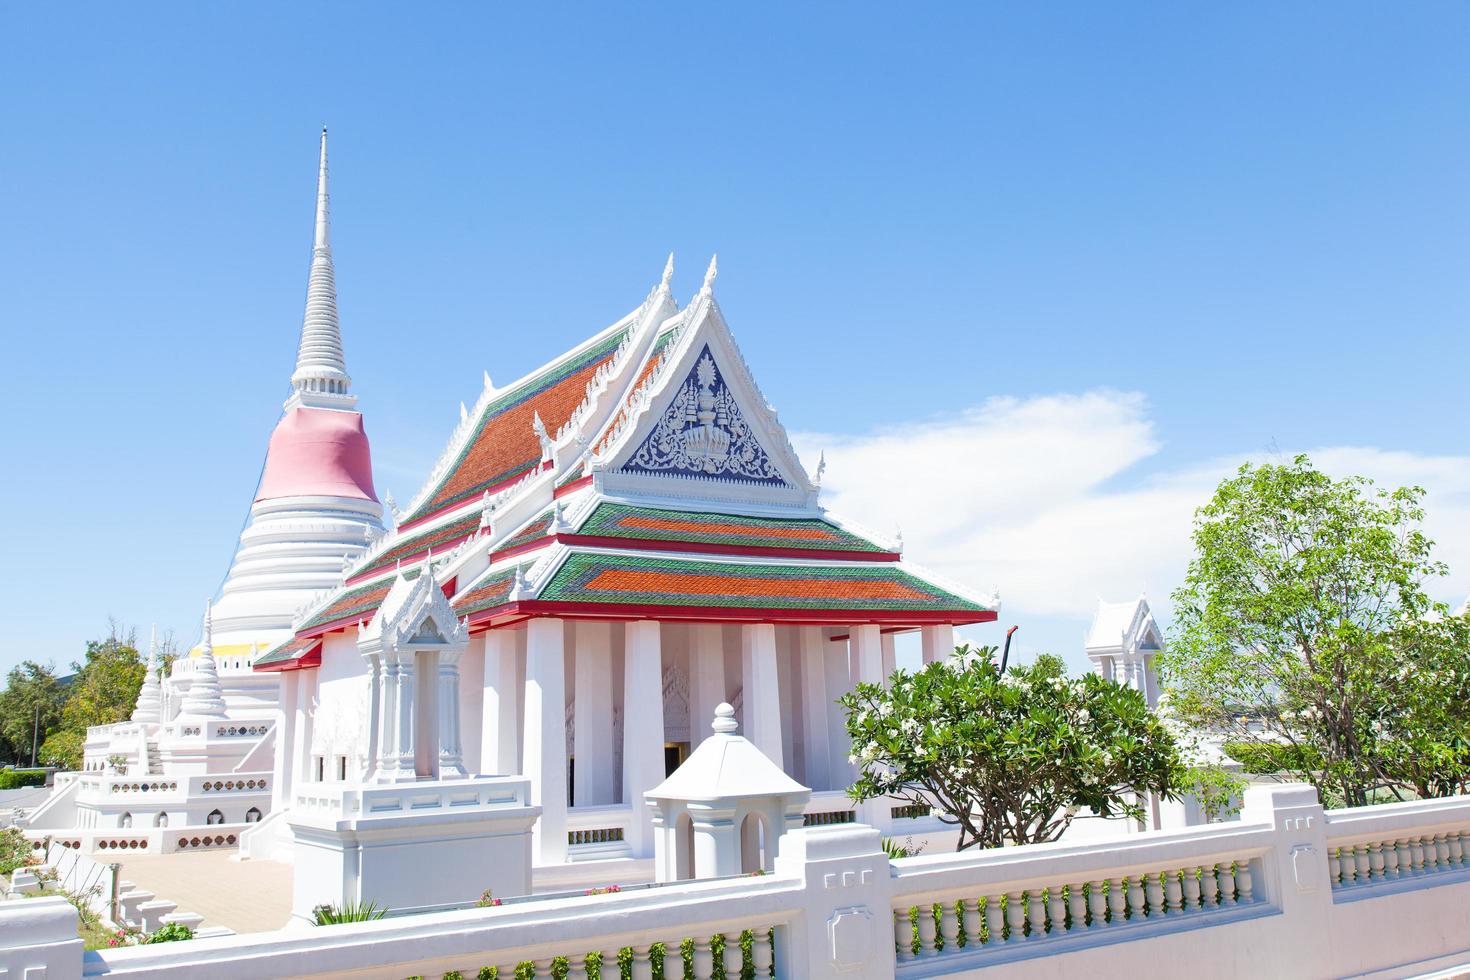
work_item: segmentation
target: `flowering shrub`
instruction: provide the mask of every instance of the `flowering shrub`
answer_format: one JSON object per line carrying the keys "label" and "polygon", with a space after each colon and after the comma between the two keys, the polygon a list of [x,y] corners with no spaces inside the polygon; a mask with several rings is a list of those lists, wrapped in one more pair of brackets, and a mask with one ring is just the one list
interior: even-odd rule
{"label": "flowering shrub", "polygon": [[959,826],[958,850],[1056,840],[1083,809],[1101,817],[1143,816],[1138,800],[1150,792],[1176,799],[1188,777],[1175,739],[1148,707],[1141,693],[1093,674],[1071,679],[1058,658],[1042,656],[1035,664],[999,670],[993,648],[959,647],[948,661],[931,664],[915,674],[896,670],[887,686],[863,683],[841,699],[859,777],[848,793],[857,802],[887,795],[920,806],[937,806],[941,820]]}
{"label": "flowering shrub", "polygon": [[494,907],[502,905],[501,899],[493,897],[492,890],[486,889],[482,894],[476,903],[476,907]]}
{"label": "flowering shrub", "polygon": [[616,893],[621,892],[621,886],[617,884],[602,887],[590,888],[585,891],[585,895],[596,895]]}

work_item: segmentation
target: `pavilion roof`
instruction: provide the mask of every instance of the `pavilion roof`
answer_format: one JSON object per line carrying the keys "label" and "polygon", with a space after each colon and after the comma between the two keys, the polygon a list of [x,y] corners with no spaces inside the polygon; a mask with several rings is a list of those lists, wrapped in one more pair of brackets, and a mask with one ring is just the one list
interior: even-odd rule
{"label": "pavilion roof", "polygon": [[449,522],[430,527],[425,526],[412,532],[397,536],[395,541],[360,568],[351,570],[351,580],[363,580],[402,562],[416,561],[424,557],[430,549],[438,553],[445,552],[475,532],[480,527],[480,514],[472,512]]}
{"label": "pavilion roof", "polygon": [[279,644],[254,660],[253,670],[277,670],[299,665],[310,657],[312,653],[321,643],[321,638],[316,636],[307,637],[295,636]]}

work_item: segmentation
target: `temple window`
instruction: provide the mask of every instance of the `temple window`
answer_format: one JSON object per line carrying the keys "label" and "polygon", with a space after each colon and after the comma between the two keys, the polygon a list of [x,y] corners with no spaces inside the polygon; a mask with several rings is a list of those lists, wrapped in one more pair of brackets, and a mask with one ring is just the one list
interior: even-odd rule
{"label": "temple window", "polygon": [[224,816],[220,810],[216,809],[209,813],[206,819],[206,825],[222,825],[225,821]]}
{"label": "temple window", "polygon": [[165,828],[168,826],[168,817],[166,812],[159,812],[154,819],[154,827]]}
{"label": "temple window", "polygon": [[262,815],[260,810],[256,807],[252,807],[245,813],[245,824],[259,822]]}

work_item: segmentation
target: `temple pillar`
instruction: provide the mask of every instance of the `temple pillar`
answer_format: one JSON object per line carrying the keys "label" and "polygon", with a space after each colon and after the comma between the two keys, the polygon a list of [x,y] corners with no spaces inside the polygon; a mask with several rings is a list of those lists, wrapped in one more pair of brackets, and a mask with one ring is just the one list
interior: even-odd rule
{"label": "temple pillar", "polygon": [[318,669],[301,669],[293,672],[296,676],[295,729],[295,744],[291,747],[295,757],[294,767],[296,785],[303,785],[316,779],[312,764],[311,744],[312,740],[312,699],[315,692]]}
{"label": "temple pillar", "polygon": [[631,835],[628,842],[634,857],[647,857],[653,852],[652,812],[645,804],[643,793],[656,787],[664,778],[664,738],[663,683],[660,623],[653,621],[636,621],[625,626],[623,741],[623,797],[632,807]]}
{"label": "temple pillar", "polygon": [[416,665],[411,654],[407,659],[385,652],[381,657],[381,688],[378,742],[379,749],[374,782],[389,783],[417,780],[415,752],[416,719],[415,714],[415,681]]}
{"label": "temple pillar", "polygon": [[800,664],[802,737],[804,768],[801,779],[807,786],[828,789],[831,783],[829,713],[836,710],[832,703],[836,695],[828,695],[825,654],[827,643],[819,627],[797,627],[796,632],[796,656]]}
{"label": "temple pillar", "polygon": [[927,625],[921,628],[921,638],[922,660],[925,665],[946,660],[953,654],[955,646],[953,625],[948,624]]}
{"label": "temple pillar", "polygon": [[481,740],[481,771],[490,774],[508,775],[520,772],[518,753],[519,723],[519,699],[517,688],[519,677],[516,650],[516,633],[510,629],[490,630],[485,635]]}
{"label": "temple pillar", "polygon": [[854,625],[850,631],[850,642],[852,649],[852,661],[855,667],[856,681],[862,683],[882,684],[884,680],[881,633],[877,625]]}
{"label": "temple pillar", "polygon": [[849,761],[850,743],[846,727],[846,713],[836,702],[838,698],[852,691],[854,680],[850,667],[849,641],[830,640],[817,630],[823,641],[823,658],[826,679],[827,721],[829,744],[829,784],[813,788],[830,789],[845,789],[853,780],[855,770]]}
{"label": "temple pillar", "polygon": [[460,735],[459,666],[460,656],[458,652],[446,650],[439,653],[437,659],[437,751],[436,770],[438,779],[463,779],[468,775],[464,766]]}
{"label": "temple pillar", "polygon": [[717,706],[726,701],[723,631],[719,624],[693,624],[689,630],[690,741],[691,749],[698,746],[707,733],[705,719],[713,718]]}
{"label": "temple pillar", "polygon": [[574,679],[574,802],[578,807],[614,803],[611,624],[606,622],[579,622],[575,624]]}
{"label": "temple pillar", "polygon": [[565,863],[567,852],[567,771],[565,717],[565,632],[562,619],[540,618],[528,621],[527,634],[523,750],[523,774],[531,782],[531,804],[543,808],[533,832],[533,862],[540,865]]}
{"label": "temple pillar", "polygon": [[736,831],[733,820],[735,810],[725,808],[713,809],[691,804],[689,810],[692,820],[694,843],[693,875],[697,878],[730,876],[741,873],[740,835]]}
{"label": "temple pillar", "polygon": [[296,718],[297,688],[295,676],[299,671],[278,674],[280,711],[276,734],[272,779],[272,811],[278,811],[289,805],[291,785],[295,770]]}
{"label": "temple pillar", "polygon": [[746,624],[742,630],[744,736],[778,766],[783,764],[783,755],[779,677],[774,625],[769,624]]}
{"label": "temple pillar", "polygon": [[897,667],[896,658],[896,642],[895,635],[891,633],[884,633],[880,631],[883,669],[883,681],[886,687],[890,678]]}

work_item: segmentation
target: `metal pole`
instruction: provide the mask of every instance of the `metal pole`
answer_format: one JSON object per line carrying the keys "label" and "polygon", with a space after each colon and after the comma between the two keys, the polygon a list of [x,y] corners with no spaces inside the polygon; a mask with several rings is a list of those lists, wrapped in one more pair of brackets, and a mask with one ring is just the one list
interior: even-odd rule
{"label": "metal pole", "polygon": [[39,727],[39,718],[40,704],[38,703],[35,708],[35,716],[33,726],[33,743],[31,757],[31,768],[35,768],[36,763]]}
{"label": "metal pole", "polygon": [[111,882],[109,908],[109,918],[113,924],[120,927],[124,924],[118,918],[120,863],[111,863],[109,867],[111,871]]}

